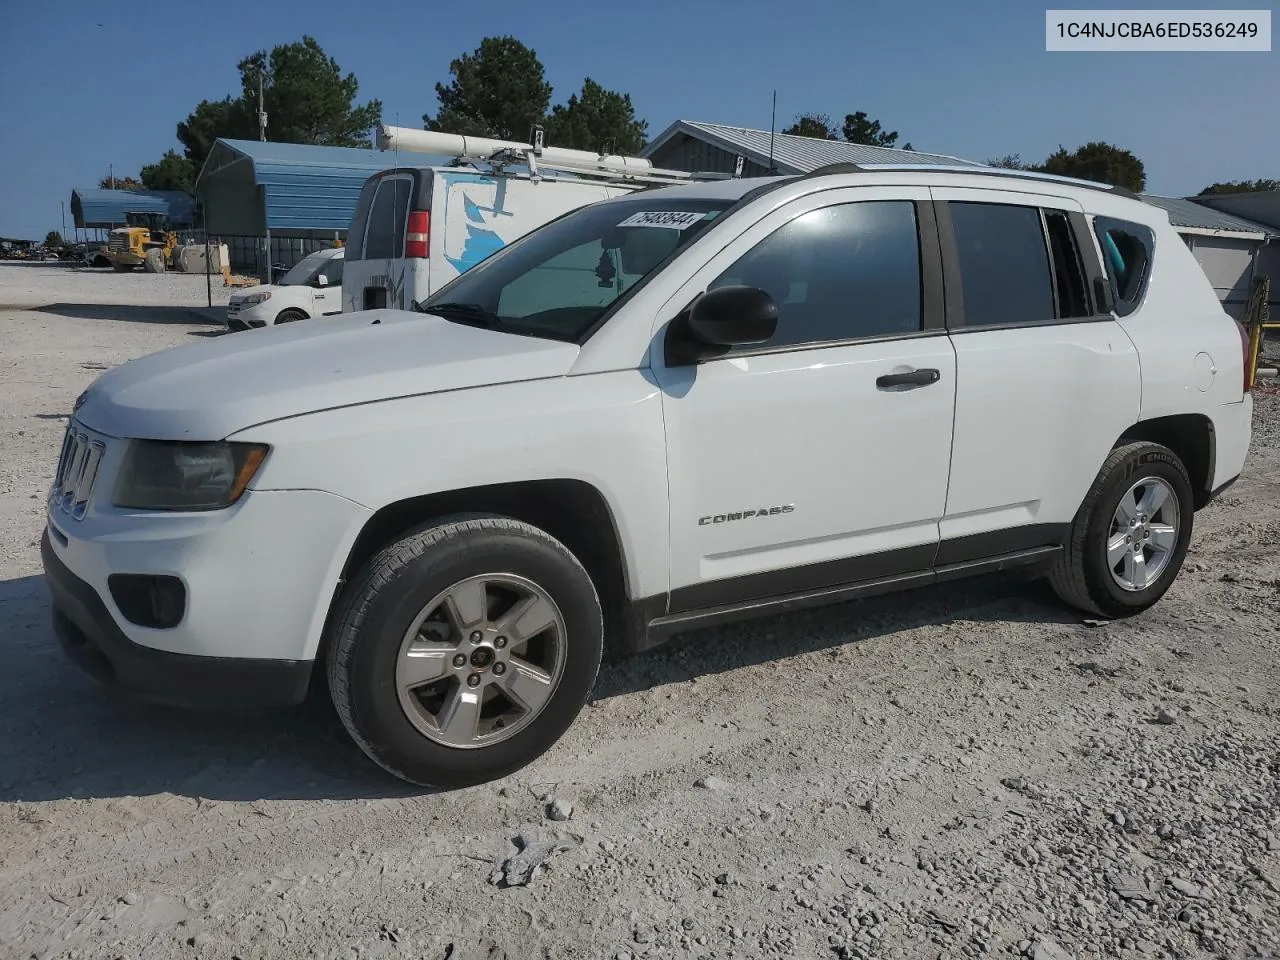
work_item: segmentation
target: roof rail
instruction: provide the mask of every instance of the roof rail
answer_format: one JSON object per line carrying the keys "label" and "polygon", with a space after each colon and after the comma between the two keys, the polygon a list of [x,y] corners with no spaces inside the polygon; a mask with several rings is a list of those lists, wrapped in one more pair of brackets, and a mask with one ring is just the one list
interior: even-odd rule
{"label": "roof rail", "polygon": [[838,174],[884,172],[938,172],[1009,178],[1051,183],[1061,183],[1081,188],[1095,190],[1137,200],[1141,199],[1137,194],[1126,188],[1088,180],[1032,171],[975,165],[951,164],[862,164],[846,162],[825,165],[803,175],[804,179]]}

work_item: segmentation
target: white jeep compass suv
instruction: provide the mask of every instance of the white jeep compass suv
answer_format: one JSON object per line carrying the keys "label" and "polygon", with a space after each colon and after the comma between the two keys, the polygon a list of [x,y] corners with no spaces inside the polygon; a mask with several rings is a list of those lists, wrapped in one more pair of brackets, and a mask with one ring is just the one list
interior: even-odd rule
{"label": "white jeep compass suv", "polygon": [[1096,616],[1123,617],[1149,608],[1170,588],[1188,548],[1195,512],[1241,473],[1252,424],[1242,335],[1162,211],[1116,189],[1013,172],[844,166],[797,177],[721,181],[638,193],[580,208],[522,237],[442,288],[415,312],[383,310],[341,315],[162,351],[107,372],[76,402],[51,494],[42,552],[57,634],[68,653],[99,678],[161,700],[219,705],[298,703],[322,666],[342,721],[365,753],[397,777],[449,787],[505,776],[547,750],[573,721],[591,691],[605,646],[634,651],[705,624],[1016,567],[1047,573],[1063,600]]}

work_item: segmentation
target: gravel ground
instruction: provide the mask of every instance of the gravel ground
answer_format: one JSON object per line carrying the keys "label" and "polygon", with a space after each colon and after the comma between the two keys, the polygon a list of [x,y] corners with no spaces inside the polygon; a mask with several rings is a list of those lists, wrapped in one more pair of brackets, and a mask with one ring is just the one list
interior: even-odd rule
{"label": "gravel ground", "polygon": [[[104,367],[215,331],[178,306],[202,301],[183,276],[103,276],[55,268],[0,269],[0,635],[6,648],[0,698],[0,957],[318,958],[836,958],[1077,957],[1251,958],[1280,956],[1280,666],[1280,396],[1258,393],[1253,451],[1243,480],[1200,515],[1185,572],[1158,607],[1130,621],[1092,625],[1054,601],[1043,585],[992,579],[691,634],[669,649],[604,669],[595,700],[551,753],[503,783],[426,796],[385,778],[349,743],[323,703],[259,717],[210,716],[148,706],[97,688],[55,652],[37,550],[44,494],[70,402]],[[159,314],[113,302],[171,308]]]}

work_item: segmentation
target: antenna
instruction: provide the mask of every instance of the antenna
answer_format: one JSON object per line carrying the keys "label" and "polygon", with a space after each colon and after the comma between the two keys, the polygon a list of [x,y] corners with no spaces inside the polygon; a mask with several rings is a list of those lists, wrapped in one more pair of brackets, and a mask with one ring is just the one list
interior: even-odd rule
{"label": "antenna", "polygon": [[776,89],[773,90],[771,115],[770,134],[769,159],[769,174],[775,174],[778,172],[774,164],[774,142],[776,123]]}

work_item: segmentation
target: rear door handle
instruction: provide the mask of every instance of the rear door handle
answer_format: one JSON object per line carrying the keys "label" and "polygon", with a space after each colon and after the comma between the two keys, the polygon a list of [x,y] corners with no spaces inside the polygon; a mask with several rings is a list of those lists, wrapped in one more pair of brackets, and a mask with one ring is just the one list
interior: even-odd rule
{"label": "rear door handle", "polygon": [[940,371],[936,368],[921,368],[906,372],[884,375],[877,378],[876,385],[879,389],[884,389],[901,386],[924,386],[937,382],[940,378]]}

